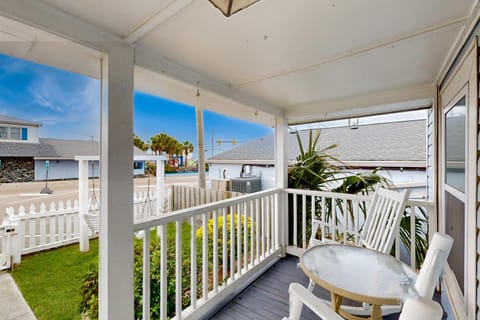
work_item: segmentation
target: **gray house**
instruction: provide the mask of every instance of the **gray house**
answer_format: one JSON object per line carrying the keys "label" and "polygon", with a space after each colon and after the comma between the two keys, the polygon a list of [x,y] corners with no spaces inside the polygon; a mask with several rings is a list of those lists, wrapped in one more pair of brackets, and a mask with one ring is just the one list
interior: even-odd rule
{"label": "gray house", "polygon": [[[406,187],[415,188],[420,198],[424,196],[426,184],[426,120],[416,120],[355,126],[325,128],[321,129],[318,150],[322,150],[334,144],[338,146],[327,151],[328,154],[341,161],[341,165],[356,172],[382,167],[380,173],[395,182],[397,187]],[[274,135],[272,134],[244,144],[219,154],[208,160],[210,167],[210,179],[234,179],[238,177],[255,176],[260,178],[262,189],[266,189],[274,186]],[[297,135],[293,133],[288,136],[288,160],[291,165],[300,153],[297,140]],[[308,130],[298,132],[305,147],[308,143]]]}
{"label": "gray house", "polygon": [[[99,145],[98,141],[92,141],[53,139],[39,138],[38,131],[41,124],[25,120],[0,115],[0,183],[11,182],[25,182],[45,179],[48,165],[48,180],[74,179],[78,177],[78,163],[74,159],[75,156],[89,155],[99,155]],[[141,175],[145,174],[144,161],[136,161],[134,164],[134,175]],[[91,166],[89,166],[89,176],[99,176],[99,168],[98,161],[93,161]],[[146,153],[135,147],[134,153],[137,155],[142,155]]]}

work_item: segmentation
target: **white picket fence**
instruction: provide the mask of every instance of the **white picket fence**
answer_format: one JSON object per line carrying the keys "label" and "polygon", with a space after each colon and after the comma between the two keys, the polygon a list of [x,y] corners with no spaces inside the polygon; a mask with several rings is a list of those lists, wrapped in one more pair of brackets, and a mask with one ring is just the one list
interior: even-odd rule
{"label": "white picket fence", "polygon": [[174,211],[183,209],[192,208],[201,205],[212,203],[218,201],[237,197],[242,195],[242,193],[230,191],[225,191],[206,189],[195,187],[188,186],[184,185],[172,185],[171,190],[170,188],[171,194],[167,197],[171,202],[170,211]]}
{"label": "white picket fence", "polygon": [[[0,228],[1,251],[0,258],[0,271],[11,267],[12,257],[14,263],[20,263],[21,255],[23,255],[71,244],[79,241],[80,234],[79,205],[78,200],[69,200],[65,202],[61,201],[57,203],[53,202],[48,205],[43,203],[39,206],[31,205],[26,207],[21,205],[16,209],[10,206],[6,210],[4,220]],[[151,191],[149,195],[147,192],[134,193],[134,222],[138,223],[152,218],[158,216],[155,192]],[[89,199],[89,215],[99,217],[99,204]],[[98,234],[91,229],[90,236],[95,236]]]}

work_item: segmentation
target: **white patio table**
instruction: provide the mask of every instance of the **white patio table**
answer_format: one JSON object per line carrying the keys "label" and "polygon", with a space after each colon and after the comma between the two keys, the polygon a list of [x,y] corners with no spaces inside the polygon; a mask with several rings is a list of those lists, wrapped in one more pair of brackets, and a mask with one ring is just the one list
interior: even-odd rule
{"label": "white patio table", "polygon": [[417,275],[410,267],[391,256],[372,250],[364,248],[337,244],[319,245],[306,250],[301,258],[301,266],[306,275],[331,293],[332,308],[346,319],[366,319],[354,316],[341,309],[342,299],[347,298],[372,305],[370,320],[382,320],[380,305],[397,305],[410,296],[415,296],[416,292],[414,286]]}

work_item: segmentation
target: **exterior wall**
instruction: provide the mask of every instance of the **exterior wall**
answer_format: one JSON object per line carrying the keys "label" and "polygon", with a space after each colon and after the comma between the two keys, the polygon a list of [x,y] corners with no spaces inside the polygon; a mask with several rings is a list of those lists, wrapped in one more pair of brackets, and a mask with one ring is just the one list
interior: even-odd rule
{"label": "exterior wall", "polygon": [[436,189],[434,183],[434,174],[435,176],[434,167],[434,163],[435,159],[434,154],[434,114],[433,109],[429,109],[427,116],[427,144],[426,148],[427,164],[426,176],[427,182],[427,199],[430,200],[434,199],[434,194]]}
{"label": "exterior wall", "polygon": [[[51,180],[74,179],[78,179],[78,161],[72,160],[49,160],[48,179]],[[35,180],[45,180],[46,172],[45,165],[45,161],[41,160],[35,160]],[[89,177],[93,176],[98,177],[99,173],[99,166],[98,161],[95,161],[93,172],[90,164],[89,167]]]}
{"label": "exterior wall", "polygon": [[[411,198],[424,199],[426,198],[426,184],[427,178],[426,171],[422,169],[414,170],[407,170],[393,169],[391,170],[380,170],[379,174],[389,179],[401,188],[405,186],[413,186],[411,194]],[[229,179],[239,177],[242,168],[242,164],[210,164],[209,179]],[[275,187],[275,169],[272,165],[271,167],[252,166],[252,175],[257,176],[261,176],[262,184],[262,190],[264,190]],[[371,170],[350,170],[354,172],[367,172]],[[223,171],[226,170],[226,176],[223,178]]]}
{"label": "exterior wall", "polygon": [[0,157],[1,164],[0,167],[0,183],[25,182],[34,181],[34,163],[33,158],[8,158]]}
{"label": "exterior wall", "polygon": [[[49,160],[48,180],[78,179],[78,161],[72,160]],[[45,166],[45,160],[35,160],[35,168],[34,179],[37,181],[45,180],[46,171]],[[88,168],[88,177],[94,177],[92,176],[99,177],[99,162],[95,160],[93,169],[90,161]],[[145,166],[143,161],[139,161],[142,165],[138,168],[133,170],[134,175],[145,175]]]}
{"label": "exterior wall", "polygon": [[0,123],[0,127],[9,127],[24,128],[27,130],[27,134],[26,139],[22,139],[18,140],[4,139],[0,139],[0,141],[15,142],[19,142],[38,143],[39,141],[39,129],[38,127],[30,126],[26,126],[10,124],[4,124]]}
{"label": "exterior wall", "polygon": [[[209,169],[209,179],[228,179],[240,177],[240,175],[242,168],[242,164],[210,164]],[[270,189],[275,187],[275,171],[274,166],[266,167],[260,166],[256,166],[252,165],[252,176],[260,176],[261,178],[262,190]],[[225,169],[225,177],[222,175]]]}

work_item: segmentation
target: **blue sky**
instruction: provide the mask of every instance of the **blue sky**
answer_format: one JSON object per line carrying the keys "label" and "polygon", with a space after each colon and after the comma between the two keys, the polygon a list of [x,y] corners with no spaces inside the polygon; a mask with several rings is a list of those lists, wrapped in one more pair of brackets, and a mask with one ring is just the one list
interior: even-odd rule
{"label": "blue sky", "polygon": [[[0,114],[11,116],[42,123],[40,130],[40,137],[86,140],[92,138],[99,139],[99,114],[100,82],[94,79],[4,55],[0,55]],[[174,137],[181,142],[188,140],[196,146],[195,109],[190,106],[140,92],[135,92],[134,127],[135,133],[145,140],[158,133],[164,132]],[[272,132],[272,128],[206,111],[204,115],[205,139],[205,148],[210,156],[212,129],[215,141],[219,139],[226,140],[249,141],[266,135]],[[214,153],[231,148],[231,144],[223,143],[219,146],[215,142]]]}

